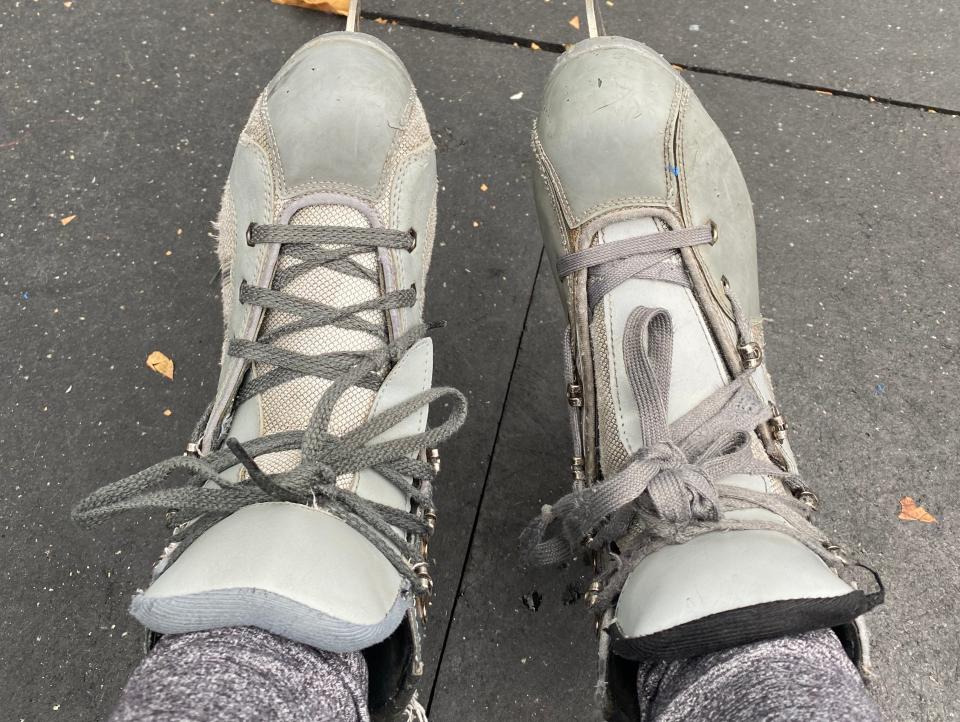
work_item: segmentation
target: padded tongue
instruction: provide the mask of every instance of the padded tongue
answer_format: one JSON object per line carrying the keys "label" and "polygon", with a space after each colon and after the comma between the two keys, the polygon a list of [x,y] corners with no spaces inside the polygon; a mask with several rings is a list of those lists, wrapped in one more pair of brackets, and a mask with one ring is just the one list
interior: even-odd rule
{"label": "padded tongue", "polygon": [[[643,559],[626,579],[609,629],[615,653],[634,659],[685,657],[765,638],[848,623],[876,603],[838,577],[817,554],[792,537],[774,530],[712,532],[662,549]],[[625,364],[622,338],[629,314],[639,306],[667,310],[675,332],[667,420],[676,421],[730,380],[693,291],[664,280],[630,279],[608,293],[598,305],[591,328],[600,415],[601,462],[607,479],[620,469],[628,456],[641,448],[640,414]],[[654,219],[645,218],[611,224],[599,233],[599,242],[607,243],[660,231]],[[786,493],[778,480],[757,474],[734,474],[719,482],[772,493]],[[730,518],[786,524],[779,516],[759,508],[727,513]]]}

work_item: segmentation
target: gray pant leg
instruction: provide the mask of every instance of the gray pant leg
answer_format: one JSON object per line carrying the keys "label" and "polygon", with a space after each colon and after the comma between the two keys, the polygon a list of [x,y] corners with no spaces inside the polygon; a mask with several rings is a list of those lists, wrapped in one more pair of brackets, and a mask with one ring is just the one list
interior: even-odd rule
{"label": "gray pant leg", "polygon": [[366,665],[361,653],[343,654],[322,652],[250,626],[164,637],[133,673],[111,718],[111,722],[231,722],[238,721],[293,722],[368,722],[367,699],[368,678]]}
{"label": "gray pant leg", "polygon": [[642,721],[671,722],[761,722],[878,722],[881,718],[875,703],[868,696],[857,671],[846,655],[837,637],[831,631],[823,630],[802,635],[766,641],[682,661],[641,664],[638,676],[638,692]]}

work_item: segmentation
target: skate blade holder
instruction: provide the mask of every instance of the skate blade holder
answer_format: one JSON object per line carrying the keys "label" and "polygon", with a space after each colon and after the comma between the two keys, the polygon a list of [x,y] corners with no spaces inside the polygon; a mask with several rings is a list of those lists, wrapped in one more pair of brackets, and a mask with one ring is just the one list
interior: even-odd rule
{"label": "skate blade holder", "polygon": [[346,32],[359,32],[359,24],[361,13],[361,4],[360,0],[351,0],[348,9],[346,24]]}
{"label": "skate blade holder", "polygon": [[590,38],[594,38],[606,35],[600,8],[600,4],[601,0],[585,0],[586,8],[586,15],[588,34]]}

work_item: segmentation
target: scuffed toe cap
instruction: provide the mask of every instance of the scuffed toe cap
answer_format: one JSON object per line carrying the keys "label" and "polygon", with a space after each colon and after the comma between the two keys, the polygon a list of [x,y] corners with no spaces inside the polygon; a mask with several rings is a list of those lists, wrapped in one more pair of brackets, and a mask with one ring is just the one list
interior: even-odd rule
{"label": "scuffed toe cap", "polygon": [[387,46],[372,37],[356,33],[331,33],[312,41],[295,53],[269,85],[266,95],[266,111],[286,185],[291,188],[319,182],[334,183],[372,192],[376,189],[398,128],[402,126],[406,112],[414,96],[413,84],[402,62]]}
{"label": "scuffed toe cap", "polygon": [[607,37],[583,41],[562,56],[548,80],[537,125],[539,141],[556,177],[569,213],[582,220],[601,211],[651,200],[666,201],[672,180],[666,166],[665,143],[677,110],[676,103],[680,80],[674,71],[660,56],[642,44],[622,38]]}
{"label": "scuffed toe cap", "polygon": [[255,626],[320,649],[339,652],[362,650],[387,638],[397,627],[411,603],[402,578],[378,550],[356,531],[327,513],[291,503],[272,502],[245,507],[212,527],[191,544],[147,590],[133,599],[131,613],[148,628],[163,634],[182,633],[227,626]]}

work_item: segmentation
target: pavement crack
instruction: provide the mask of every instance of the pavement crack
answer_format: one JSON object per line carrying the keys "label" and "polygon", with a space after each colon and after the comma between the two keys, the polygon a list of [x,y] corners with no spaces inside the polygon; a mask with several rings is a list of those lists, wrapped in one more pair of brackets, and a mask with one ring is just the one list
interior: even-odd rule
{"label": "pavement crack", "polygon": [[960,110],[885,97],[862,92],[840,89],[800,82],[762,76],[701,66],[679,64],[673,63],[674,67],[684,71],[724,77],[782,87],[796,90],[811,91],[821,95],[841,97],[864,101],[874,104],[906,108],[931,113],[960,116]]}
{"label": "pavement crack", "polygon": [[545,249],[541,248],[538,263],[532,279],[528,301],[523,317],[521,332],[517,342],[514,357],[505,391],[492,446],[488,455],[486,471],[480,492],[467,547],[464,554],[462,566],[438,657],[434,676],[426,706],[429,715],[442,671],[443,662],[458,605],[462,595],[464,583],[483,507],[485,495],[493,467],[495,457],[508,404],[523,342],[527,332],[530,314],[545,253]]}
{"label": "pavement crack", "polygon": [[[865,92],[847,90],[814,84],[768,77],[745,72],[731,71],[711,67],[680,63],[674,63],[668,60],[675,68],[684,71],[729,78],[827,95],[858,100],[875,104],[917,110],[923,112],[960,117],[960,109],[955,109],[876,95]],[[386,14],[374,11],[364,11],[362,15],[365,19],[385,21],[408,27],[426,30],[502,44],[530,48],[535,45],[541,50],[557,54],[563,53],[569,47],[564,44],[469,27],[449,25],[445,23],[408,16]]]}

